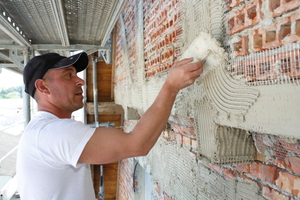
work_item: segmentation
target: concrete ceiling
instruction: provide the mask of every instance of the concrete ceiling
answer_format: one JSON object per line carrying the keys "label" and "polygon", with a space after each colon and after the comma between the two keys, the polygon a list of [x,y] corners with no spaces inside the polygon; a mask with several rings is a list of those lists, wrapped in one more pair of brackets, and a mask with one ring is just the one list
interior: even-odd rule
{"label": "concrete ceiling", "polygon": [[25,0],[21,1],[17,0],[0,0],[0,68],[7,68],[16,72],[22,73],[24,66],[24,60],[28,54],[31,58],[33,55],[42,54],[49,52],[55,52],[69,57],[71,52],[81,50],[85,51],[90,54],[100,50],[110,50],[110,35],[122,9],[126,0]]}

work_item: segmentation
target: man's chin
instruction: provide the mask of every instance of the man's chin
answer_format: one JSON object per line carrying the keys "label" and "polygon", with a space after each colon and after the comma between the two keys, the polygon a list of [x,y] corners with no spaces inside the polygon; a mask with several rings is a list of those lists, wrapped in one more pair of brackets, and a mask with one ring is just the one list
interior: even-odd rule
{"label": "man's chin", "polygon": [[74,111],[78,110],[82,108],[83,108],[84,104],[85,103],[81,102],[75,105],[75,110]]}

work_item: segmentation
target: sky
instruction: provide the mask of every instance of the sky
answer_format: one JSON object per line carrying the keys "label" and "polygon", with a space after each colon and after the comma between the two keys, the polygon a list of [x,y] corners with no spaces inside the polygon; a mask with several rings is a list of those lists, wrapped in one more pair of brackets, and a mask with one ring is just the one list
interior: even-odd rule
{"label": "sky", "polygon": [[8,70],[4,68],[3,67],[1,71],[0,69],[0,88],[6,88],[18,86],[22,86],[23,84],[23,78],[21,74],[14,72],[10,70]]}

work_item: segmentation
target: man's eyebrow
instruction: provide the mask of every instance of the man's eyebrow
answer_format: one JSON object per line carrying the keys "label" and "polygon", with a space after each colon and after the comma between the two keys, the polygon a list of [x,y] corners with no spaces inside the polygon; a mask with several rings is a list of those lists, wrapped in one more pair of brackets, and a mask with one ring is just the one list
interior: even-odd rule
{"label": "man's eyebrow", "polygon": [[68,71],[73,71],[71,72],[77,71],[72,67],[67,67],[63,68],[63,69],[61,73],[64,73]]}

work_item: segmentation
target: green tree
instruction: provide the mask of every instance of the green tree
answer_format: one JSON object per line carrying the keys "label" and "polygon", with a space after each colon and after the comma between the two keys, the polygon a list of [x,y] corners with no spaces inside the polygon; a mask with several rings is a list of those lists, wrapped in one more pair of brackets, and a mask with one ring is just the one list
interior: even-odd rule
{"label": "green tree", "polygon": [[0,99],[15,99],[22,98],[22,86],[15,86],[17,87],[4,88],[0,88]]}
{"label": "green tree", "polygon": [[15,91],[14,92],[10,92],[4,96],[6,100],[7,99],[19,99],[21,96],[19,92]]}

